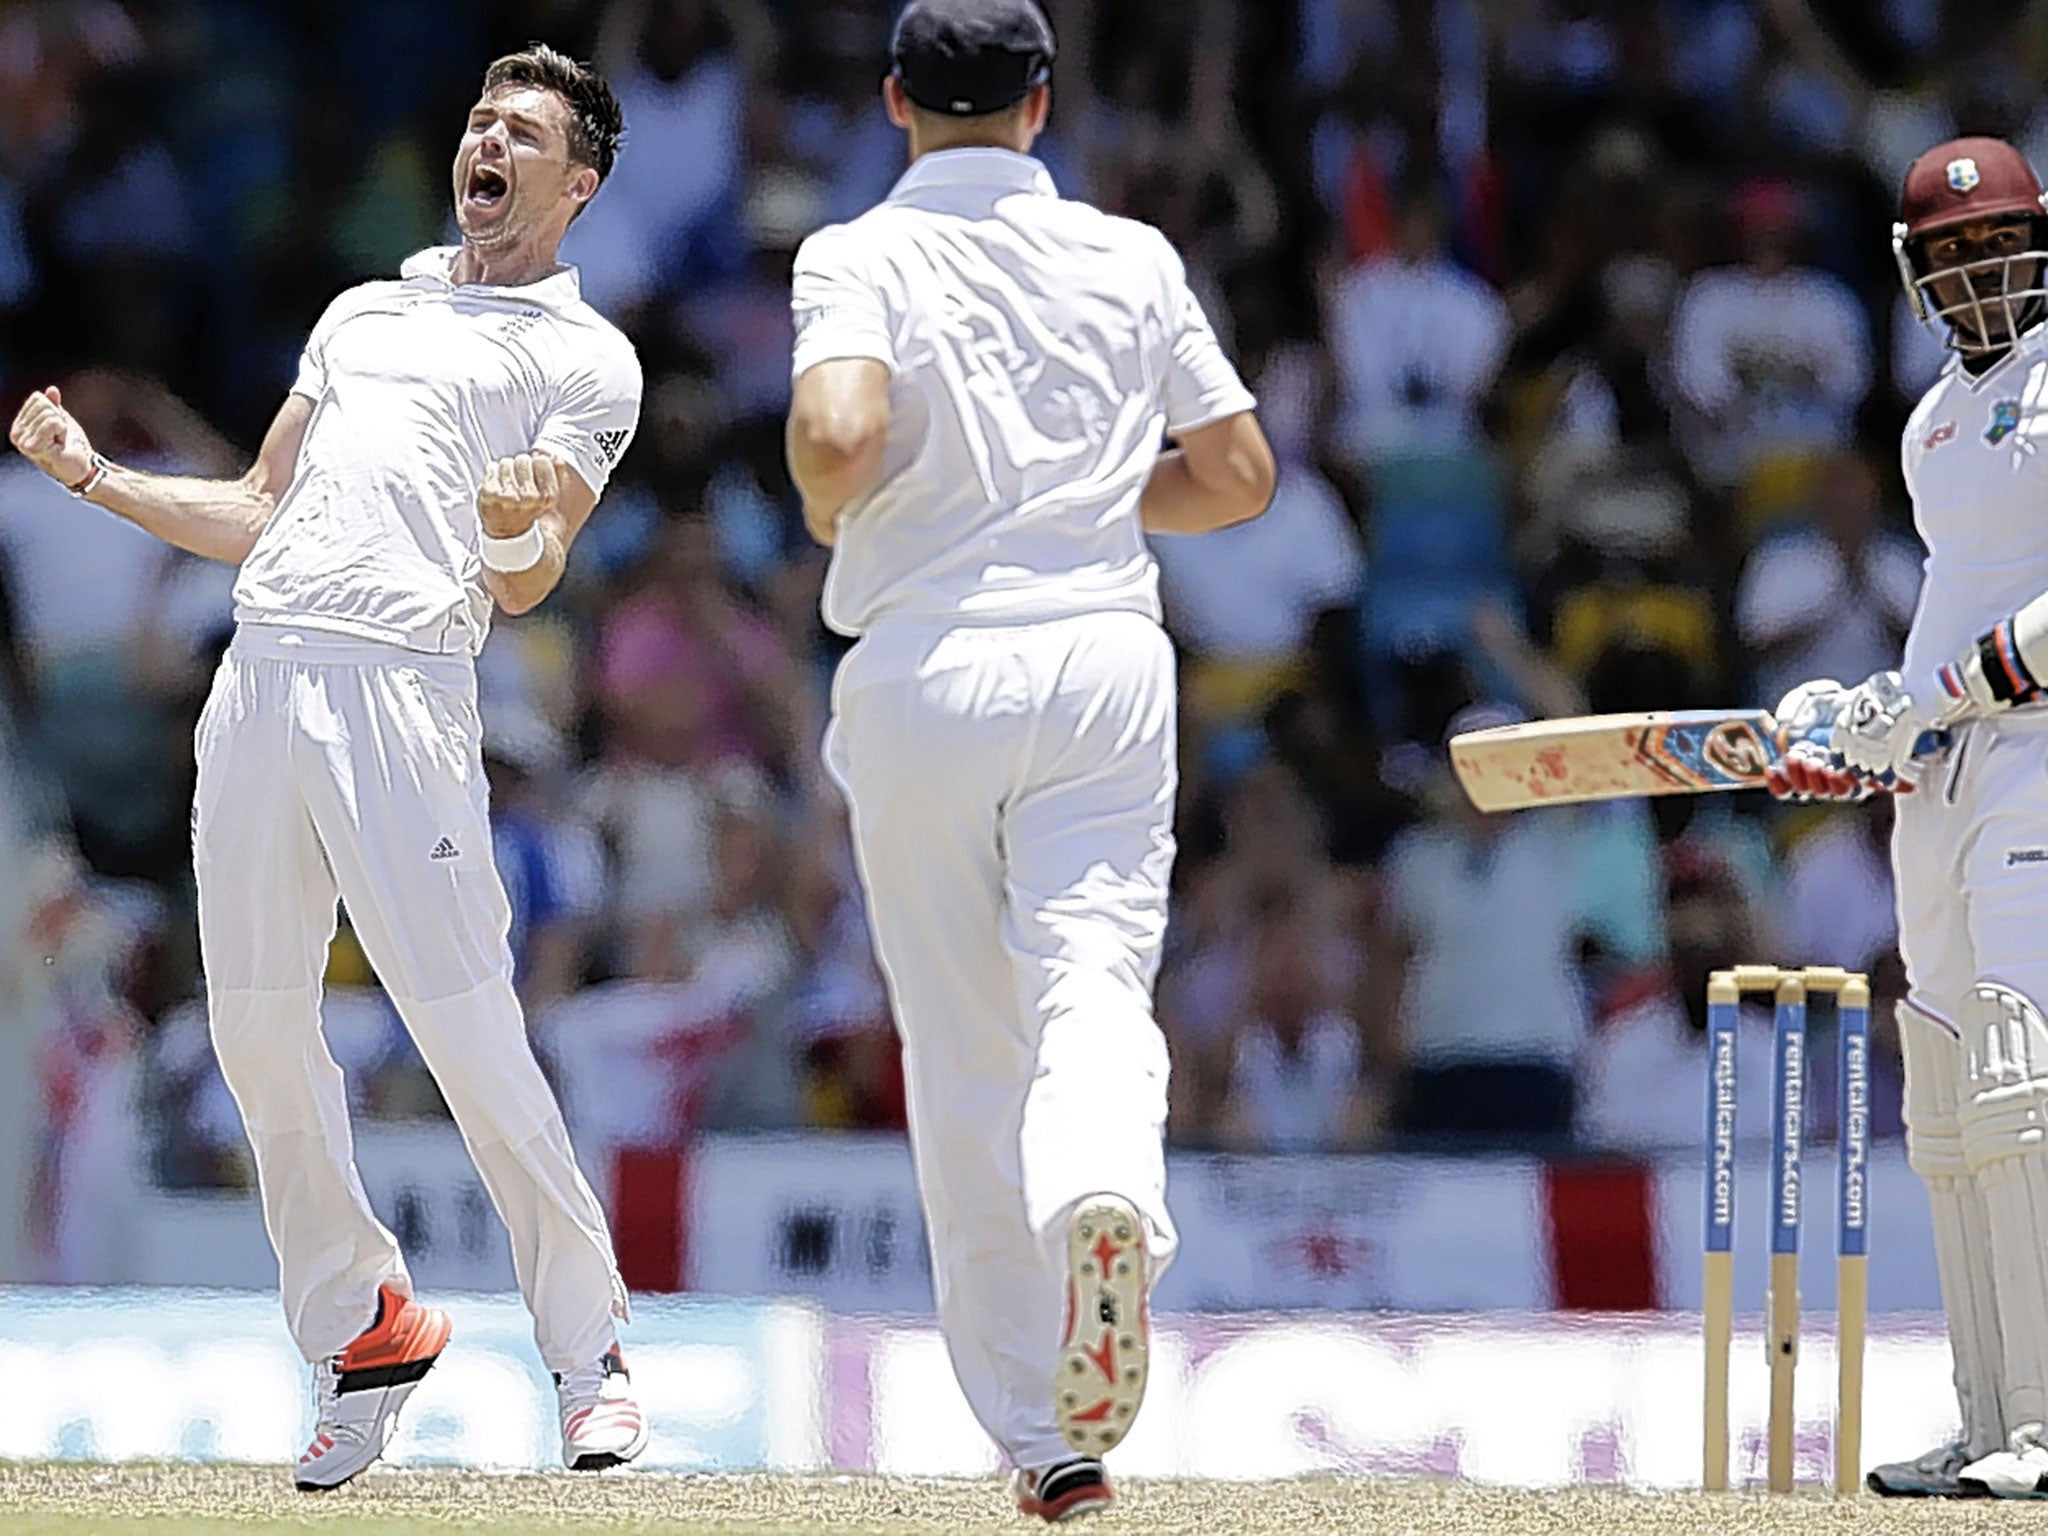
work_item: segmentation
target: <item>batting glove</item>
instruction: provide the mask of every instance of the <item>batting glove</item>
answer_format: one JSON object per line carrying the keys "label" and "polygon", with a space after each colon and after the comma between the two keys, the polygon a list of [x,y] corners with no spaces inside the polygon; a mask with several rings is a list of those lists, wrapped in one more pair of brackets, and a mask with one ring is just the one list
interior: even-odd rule
{"label": "batting glove", "polygon": [[1783,756],[1765,772],[1766,787],[1775,798],[1791,801],[1855,801],[1867,797],[1877,787],[1872,780],[1852,770],[1832,753],[1831,734],[1851,691],[1833,679],[1819,679],[1799,685],[1781,700],[1773,714],[1785,747]]}
{"label": "batting glove", "polygon": [[1930,755],[1930,736],[1938,726],[1916,705],[1896,672],[1878,672],[1847,694],[1828,740],[1834,760],[1877,785],[1902,793],[1911,793]]}

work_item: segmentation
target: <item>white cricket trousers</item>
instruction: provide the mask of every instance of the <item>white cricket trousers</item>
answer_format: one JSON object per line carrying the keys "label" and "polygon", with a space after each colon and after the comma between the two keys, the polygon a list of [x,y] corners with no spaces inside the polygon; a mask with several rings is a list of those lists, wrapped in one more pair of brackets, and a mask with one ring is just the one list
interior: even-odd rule
{"label": "white cricket trousers", "polygon": [[1072,1454],[1054,1424],[1052,1386],[1063,1326],[1065,1221],[1082,1197],[1108,1191],[1129,1198],[1146,1220],[1155,1281],[1177,1244],[1165,1202],[1166,1045],[1152,1015],[1152,993],[1166,921],[1176,777],[1173,656],[1165,634],[1146,616],[1119,611],[1011,627],[878,626],[840,664],[825,759],[846,794],[870,923],[904,1045],[910,1139],[928,1228],[939,1319],[963,1393],[983,1427],[1019,1467],[1038,1468]]}
{"label": "white cricket trousers", "polygon": [[1965,725],[1913,794],[1898,798],[1894,853],[1901,944],[1911,991],[1899,1025],[1904,1053],[1909,1154],[1929,1187],[1941,1281],[1965,1426],[1974,1451],[1997,1448],[2007,1433],[2048,1421],[2048,1065],[2038,1042],[1991,1029],[1971,993],[1982,982],[2012,989],[2048,1011],[2048,715],[2029,711]]}
{"label": "white cricket trousers", "polygon": [[1901,942],[1914,1004],[1953,1036],[1966,997],[1978,981],[1993,980],[2015,988],[2048,1010],[2048,713],[2025,713],[1966,725],[1945,757],[1933,764],[1913,794],[1897,797],[1893,851]]}
{"label": "white cricket trousers", "polygon": [[548,1369],[562,1372],[600,1357],[626,1304],[601,1206],[576,1165],[556,1101],[533,1056],[511,980],[507,899],[494,865],[472,662],[274,626],[242,626],[222,660],[198,726],[194,841],[200,933],[213,1041],[255,1155],[268,1233],[279,1259],[284,1310],[294,1339],[308,1360],[333,1355],[371,1322],[380,1283],[410,1294],[412,1284],[394,1237],[373,1215],[356,1169],[342,1075],[320,1031],[321,982],[341,896],[356,934],[431,1071],[510,1236],[514,1267]]}

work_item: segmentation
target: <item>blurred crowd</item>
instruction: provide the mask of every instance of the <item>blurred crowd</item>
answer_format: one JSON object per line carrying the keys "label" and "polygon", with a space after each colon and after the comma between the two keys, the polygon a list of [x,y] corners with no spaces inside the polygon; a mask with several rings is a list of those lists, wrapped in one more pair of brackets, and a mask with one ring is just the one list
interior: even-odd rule
{"label": "blurred crowd", "polygon": [[[1158,997],[1176,1062],[1173,1138],[1203,1148],[1650,1147],[1699,1139],[1704,972],[1738,958],[1870,968],[1883,1005],[1898,994],[1882,802],[1806,814],[1743,797],[1687,797],[1482,820],[1449,781],[1443,741],[1468,724],[1598,710],[1758,705],[1809,675],[1855,680],[1895,659],[1920,574],[1896,467],[1898,429],[1943,355],[1900,298],[1888,240],[1893,195],[1913,154],[1955,131],[1994,132],[2048,150],[2042,9],[1952,0],[1050,0],[1062,47],[1046,159],[1064,191],[1163,226],[1255,391],[1284,475],[1266,518],[1206,539],[1156,541],[1185,700],[1178,905]],[[706,1127],[893,1127],[903,1110],[885,996],[870,959],[839,806],[816,761],[837,642],[815,617],[825,556],[806,542],[779,456],[789,349],[786,272],[801,237],[886,195],[904,153],[875,100],[892,8],[885,0],[17,0],[0,4],[0,373],[14,398],[51,379],[108,453],[168,470],[237,472],[284,394],[302,338],[331,294],[447,237],[451,152],[485,60],[542,36],[607,70],[629,124],[621,165],[569,238],[588,298],[633,335],[647,371],[643,424],[554,601],[497,627],[481,662],[487,752],[521,983],[536,1037],[582,1135],[656,1143]],[[95,1119],[174,1186],[246,1179],[234,1112],[209,1062],[194,950],[186,824],[193,720],[224,637],[229,571],[167,551],[8,459],[0,464],[0,723],[9,741],[11,955],[0,997],[33,1014],[47,1130],[37,1177],[88,1177]],[[363,1113],[436,1113],[435,1094],[344,929],[332,959],[332,1033]]]}

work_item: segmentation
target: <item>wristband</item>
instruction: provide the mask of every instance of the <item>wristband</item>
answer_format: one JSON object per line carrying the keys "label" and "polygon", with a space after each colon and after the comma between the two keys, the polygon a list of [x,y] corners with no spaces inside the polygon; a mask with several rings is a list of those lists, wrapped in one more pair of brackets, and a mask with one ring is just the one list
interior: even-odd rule
{"label": "wristband", "polygon": [[546,549],[545,539],[538,524],[533,524],[522,534],[509,538],[497,538],[487,534],[481,535],[479,551],[481,560],[486,567],[503,574],[515,574],[527,571],[539,563]]}
{"label": "wristband", "polygon": [[101,484],[112,468],[111,462],[95,451],[91,457],[91,467],[87,475],[75,484],[66,487],[73,497],[83,499]]}
{"label": "wristband", "polygon": [[2039,696],[2040,686],[2019,651],[2013,619],[2000,622],[1977,640],[1978,659],[1994,698],[2006,705],[2031,702]]}
{"label": "wristband", "polygon": [[2019,615],[2003,620],[1978,637],[1971,650],[1958,661],[1945,665],[1937,676],[1941,686],[1954,700],[1968,700],[1978,708],[1995,711],[2040,701],[2044,692],[2021,647],[2021,625],[2029,610],[2022,610]]}

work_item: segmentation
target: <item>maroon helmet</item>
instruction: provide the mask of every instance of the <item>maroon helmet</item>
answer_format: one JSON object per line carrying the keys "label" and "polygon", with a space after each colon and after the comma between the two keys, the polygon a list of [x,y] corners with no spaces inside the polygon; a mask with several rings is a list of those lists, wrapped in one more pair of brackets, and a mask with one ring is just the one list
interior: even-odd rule
{"label": "maroon helmet", "polygon": [[[2041,316],[2044,301],[2043,272],[2048,269],[2048,197],[2038,176],[2018,149],[2000,139],[1967,136],[1940,144],[1922,154],[1907,171],[1892,247],[1909,298],[1921,320],[1937,318],[1949,323],[1951,345],[1967,352],[2002,348]],[[2033,232],[2027,250],[1937,269],[1926,260],[1924,239],[1966,222],[2027,217]],[[1928,285],[1954,277],[1959,295],[1944,303]],[[1989,323],[1994,311],[2003,322],[2002,329]]]}

